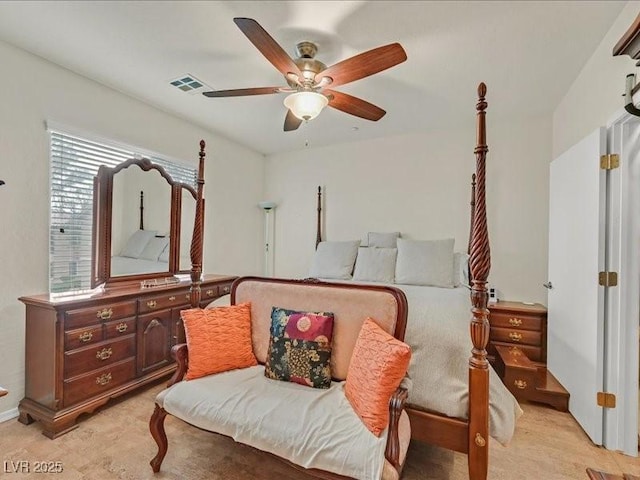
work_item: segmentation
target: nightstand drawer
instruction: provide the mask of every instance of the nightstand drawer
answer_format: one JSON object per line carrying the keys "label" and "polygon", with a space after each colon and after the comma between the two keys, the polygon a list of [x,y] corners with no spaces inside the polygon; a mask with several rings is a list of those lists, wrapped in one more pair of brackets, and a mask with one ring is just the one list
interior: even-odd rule
{"label": "nightstand drawer", "polygon": [[542,334],[539,332],[523,330],[502,328],[491,328],[490,330],[490,336],[491,340],[501,342],[507,342],[515,344],[520,344],[536,346],[542,346]]}
{"label": "nightstand drawer", "polygon": [[65,329],[72,329],[126,317],[135,315],[136,311],[136,305],[134,301],[122,303],[102,305],[104,306],[87,308],[70,311],[66,313]]}
{"label": "nightstand drawer", "polygon": [[130,335],[125,338],[113,341],[103,342],[69,352],[65,352],[64,373],[64,379],[70,378],[121,360],[135,355],[135,335]]}
{"label": "nightstand drawer", "polygon": [[530,396],[535,391],[536,385],[536,371],[530,369],[510,368],[506,368],[503,382],[510,392],[519,399],[523,398],[525,399]]}
{"label": "nightstand drawer", "polygon": [[182,290],[184,291],[144,298],[138,301],[138,305],[139,313],[143,313],[152,312],[168,308],[176,307],[180,306],[180,307],[188,305],[190,300],[190,295],[188,290]]}
{"label": "nightstand drawer", "polygon": [[490,323],[491,327],[496,327],[514,329],[540,331],[542,330],[542,317],[540,316],[524,315],[520,313],[496,312],[495,311],[490,313]]}
{"label": "nightstand drawer", "polygon": [[522,344],[518,344],[501,342],[492,342],[488,344],[487,350],[488,354],[492,356],[497,356],[497,352],[494,346],[503,346],[510,347],[517,346],[522,352],[526,354],[529,360],[536,362],[544,361],[541,347],[531,346]]}
{"label": "nightstand drawer", "polygon": [[104,367],[104,368],[90,372],[85,375],[69,380],[64,380],[64,396],[63,398],[64,406],[67,407],[79,401],[98,395],[126,382],[134,378],[136,373],[135,358],[133,357],[124,361]]}

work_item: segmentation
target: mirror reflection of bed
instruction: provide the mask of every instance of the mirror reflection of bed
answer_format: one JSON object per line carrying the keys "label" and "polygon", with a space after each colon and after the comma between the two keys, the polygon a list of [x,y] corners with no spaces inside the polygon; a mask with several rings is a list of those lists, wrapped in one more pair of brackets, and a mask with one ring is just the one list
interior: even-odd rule
{"label": "mirror reflection of bed", "polygon": [[114,175],[113,183],[111,263],[111,276],[118,276],[169,271],[170,236],[171,186],[157,170],[144,171],[137,165],[133,164]]}

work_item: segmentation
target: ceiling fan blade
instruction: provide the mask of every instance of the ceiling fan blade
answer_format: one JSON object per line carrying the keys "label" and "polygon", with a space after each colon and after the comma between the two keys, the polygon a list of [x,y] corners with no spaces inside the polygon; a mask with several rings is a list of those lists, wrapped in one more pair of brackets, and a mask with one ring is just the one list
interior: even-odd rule
{"label": "ceiling fan blade", "polygon": [[298,129],[301,124],[302,124],[302,120],[295,116],[291,110],[288,110],[285,118],[284,127],[284,131],[292,131]]}
{"label": "ceiling fan blade", "polygon": [[234,19],[235,23],[260,52],[274,65],[276,69],[286,76],[288,73],[292,73],[298,77],[302,77],[302,74],[293,60],[277,42],[261,27],[259,23],[252,19],[239,17]]}
{"label": "ceiling fan blade", "polygon": [[260,87],[258,88],[232,89],[233,90],[218,90],[206,92],[203,92],[203,95],[210,97],[229,97],[242,96],[259,95],[280,93],[280,87]]}
{"label": "ceiling fan blade", "polygon": [[332,79],[331,86],[333,87],[344,84],[369,76],[387,69],[405,61],[407,58],[406,53],[399,43],[395,43],[379,47],[349,58],[331,66],[315,75],[315,82],[321,82],[324,77],[329,77]]}
{"label": "ceiling fan blade", "polygon": [[386,113],[386,111],[362,99],[337,91],[324,89],[323,93],[330,97],[332,97],[327,105],[344,112],[361,118],[373,121],[377,121],[383,117]]}

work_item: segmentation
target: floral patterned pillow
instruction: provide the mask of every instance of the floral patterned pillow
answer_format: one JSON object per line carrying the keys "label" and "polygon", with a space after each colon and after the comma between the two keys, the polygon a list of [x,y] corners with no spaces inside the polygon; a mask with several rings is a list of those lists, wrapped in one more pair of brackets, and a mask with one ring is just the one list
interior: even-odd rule
{"label": "floral patterned pillow", "polygon": [[270,340],[265,367],[265,376],[272,379],[292,382],[315,388],[329,388],[331,381],[330,361],[331,355],[331,346],[334,317],[332,313],[324,312],[304,312],[272,307]]}

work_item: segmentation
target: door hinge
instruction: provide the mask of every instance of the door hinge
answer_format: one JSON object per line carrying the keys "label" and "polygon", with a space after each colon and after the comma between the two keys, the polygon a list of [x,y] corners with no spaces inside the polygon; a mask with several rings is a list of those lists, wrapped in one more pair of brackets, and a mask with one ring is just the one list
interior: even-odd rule
{"label": "door hinge", "polygon": [[600,160],[600,168],[606,170],[611,170],[619,167],[620,160],[618,154],[604,154],[606,155],[601,155]]}
{"label": "door hinge", "polygon": [[618,276],[617,272],[599,272],[599,285],[607,287],[613,287],[618,285]]}
{"label": "door hinge", "polygon": [[616,398],[615,394],[603,392],[597,392],[597,405],[604,408],[610,408],[612,409],[616,407]]}

